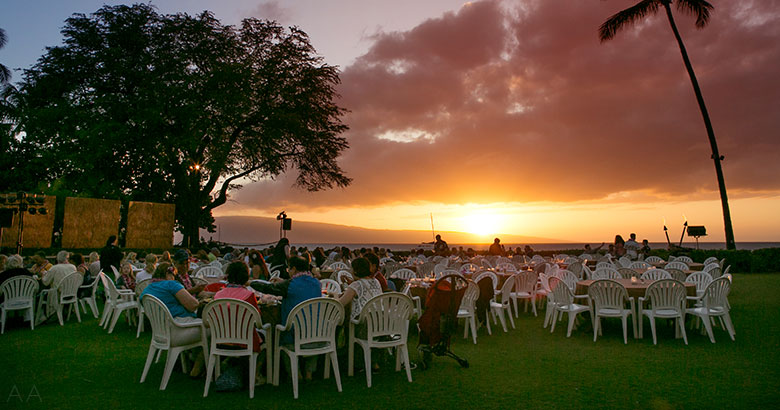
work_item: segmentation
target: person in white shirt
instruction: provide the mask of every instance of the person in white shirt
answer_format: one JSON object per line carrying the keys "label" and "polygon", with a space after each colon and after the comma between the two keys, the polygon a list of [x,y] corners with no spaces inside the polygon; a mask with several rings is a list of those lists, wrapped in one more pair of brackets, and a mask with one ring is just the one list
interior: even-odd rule
{"label": "person in white shirt", "polygon": [[[46,312],[38,312],[39,322],[44,320],[53,314],[55,306],[58,302],[58,288],[61,281],[68,275],[77,271],[76,266],[72,264],[68,261],[70,255],[68,251],[63,250],[58,253],[56,258],[57,264],[51,267],[44,275],[41,280],[42,285],[50,287],[41,293],[41,298],[47,298],[47,307]],[[40,317],[42,315],[46,317]]]}
{"label": "person in white shirt", "polygon": [[146,254],[145,261],[145,268],[136,274],[136,283],[139,283],[143,281],[148,279],[152,279],[153,274],[156,268],[157,262],[157,257],[153,254]]}
{"label": "person in white shirt", "polygon": [[625,242],[624,247],[626,250],[627,256],[632,259],[636,259],[638,255],[638,252],[641,246],[636,240],[636,234],[631,232],[629,240]]}

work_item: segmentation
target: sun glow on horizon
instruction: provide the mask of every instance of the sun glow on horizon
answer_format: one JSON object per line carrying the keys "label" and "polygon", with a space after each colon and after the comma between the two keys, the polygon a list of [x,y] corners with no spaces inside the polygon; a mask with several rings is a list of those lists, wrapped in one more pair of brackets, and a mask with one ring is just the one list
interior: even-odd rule
{"label": "sun glow on horizon", "polygon": [[498,233],[502,225],[503,219],[499,214],[484,212],[474,212],[462,217],[461,226],[459,230],[465,232],[485,237]]}

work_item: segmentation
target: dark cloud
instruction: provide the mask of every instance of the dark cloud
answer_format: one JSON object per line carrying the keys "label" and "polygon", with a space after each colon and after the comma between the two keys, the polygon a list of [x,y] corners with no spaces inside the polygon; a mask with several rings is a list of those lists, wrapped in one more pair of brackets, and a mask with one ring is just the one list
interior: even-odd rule
{"label": "dark cloud", "polygon": [[[714,193],[717,187],[706,132],[676,43],[663,13],[601,45],[597,37],[597,26],[626,3],[589,1],[529,1],[524,3],[484,1],[468,4],[458,11],[428,20],[408,31],[377,34],[372,48],[342,72],[341,104],[352,111],[346,118],[351,148],[339,161],[355,182],[347,189],[310,194],[291,189],[293,176],[252,184],[234,196],[243,207],[267,209],[296,205],[306,208],[434,201],[448,203],[516,201],[573,201],[603,198],[614,192],[639,191],[661,198],[684,198]],[[780,97],[776,69],[780,64],[780,20],[776,1],[717,2],[709,27],[697,31],[690,16],[678,15],[677,21],[704,93],[722,153],[728,188],[734,197],[780,191],[779,118],[775,113]],[[398,142],[390,139],[416,137],[413,142]]]}

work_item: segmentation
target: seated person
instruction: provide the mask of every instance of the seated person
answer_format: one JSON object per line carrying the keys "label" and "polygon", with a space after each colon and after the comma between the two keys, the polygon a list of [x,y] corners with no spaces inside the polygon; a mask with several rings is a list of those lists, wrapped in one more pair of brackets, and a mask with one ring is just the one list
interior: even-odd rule
{"label": "seated person", "polygon": [[145,280],[152,278],[157,264],[157,257],[153,254],[150,253],[145,256],[145,265],[144,269],[136,274],[136,283],[139,283]]}
{"label": "seated person", "polygon": [[0,285],[8,279],[17,276],[32,276],[31,272],[25,268],[24,269],[23,259],[19,254],[9,256],[6,262],[5,269],[0,275]]}
{"label": "seated person", "polygon": [[[178,249],[172,257],[176,273],[175,279],[180,282],[187,291],[194,296],[198,296],[204,289],[206,285],[195,285],[189,274],[189,256],[186,250],[182,249]],[[205,297],[214,295],[199,295]]]}
{"label": "seated person", "polygon": [[48,271],[53,265],[47,260],[44,252],[40,251],[32,255],[33,266],[29,269],[33,274],[42,277],[44,273]]}
{"label": "seated person", "polygon": [[136,279],[135,278],[135,274],[133,271],[132,266],[129,261],[125,261],[121,263],[120,272],[120,276],[116,281],[116,285],[118,289],[124,289],[135,290]]}
{"label": "seated person", "polygon": [[56,257],[57,261],[57,264],[51,267],[44,275],[41,281],[44,286],[49,286],[54,289],[59,287],[60,281],[73,272],[77,272],[77,268],[68,261],[70,255],[68,251],[61,250],[63,251],[58,252]]}
{"label": "seated person", "polygon": [[[382,294],[381,286],[378,280],[372,277],[369,259],[361,257],[352,261],[353,272],[357,279],[351,283],[338,300],[342,305],[346,306],[351,303],[351,312],[349,320],[356,319],[360,314],[366,303],[372,298]],[[366,323],[360,323],[355,329],[355,335],[360,338],[364,338],[367,336]],[[378,364],[374,362],[374,370],[378,369]],[[359,364],[363,360],[358,360]]]}
{"label": "seated person", "polygon": [[395,291],[395,285],[393,282],[389,282],[384,276],[379,268],[380,261],[377,255],[373,253],[369,252],[363,256],[369,261],[370,267],[371,276],[378,281],[381,287],[382,292],[391,291]]}

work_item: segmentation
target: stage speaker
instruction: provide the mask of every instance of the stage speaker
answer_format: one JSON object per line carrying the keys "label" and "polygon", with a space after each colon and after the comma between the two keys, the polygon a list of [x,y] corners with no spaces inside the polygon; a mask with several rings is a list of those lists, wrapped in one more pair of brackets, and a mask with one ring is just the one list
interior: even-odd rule
{"label": "stage speaker", "polygon": [[13,218],[13,209],[0,209],[0,228],[9,228],[12,226]]}
{"label": "stage speaker", "polygon": [[291,231],[292,219],[288,218],[284,218],[282,221],[282,226],[283,230],[287,231]]}

